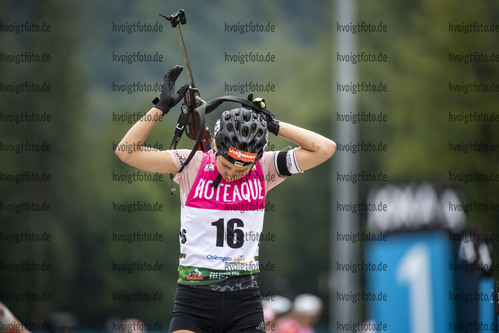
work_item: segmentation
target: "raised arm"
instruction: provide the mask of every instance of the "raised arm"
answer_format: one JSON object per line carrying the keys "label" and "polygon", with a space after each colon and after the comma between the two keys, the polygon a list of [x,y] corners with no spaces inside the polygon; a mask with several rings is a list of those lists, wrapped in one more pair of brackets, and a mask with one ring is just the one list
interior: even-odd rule
{"label": "raised arm", "polygon": [[279,127],[278,136],[282,137],[291,141],[300,146],[295,152],[295,156],[300,170],[304,171],[312,168],[324,162],[332,156],[336,150],[336,146],[335,142],[319,134],[303,128],[284,122],[279,122]]}
{"label": "raised arm", "polygon": [[152,129],[163,115],[161,110],[153,107],[135,124],[129,130],[120,142],[115,150],[116,155],[124,162],[130,165],[146,171],[165,173],[175,173],[178,171],[174,165],[172,160],[168,152],[143,146],[143,144]]}
{"label": "raised arm", "polygon": [[152,129],[163,116],[183,98],[189,86],[188,84],[184,85],[176,92],[174,90],[175,81],[182,71],[183,67],[175,66],[168,71],[165,75],[162,89],[159,100],[138,122],[133,125],[120,142],[115,150],[116,155],[124,162],[128,164],[146,171],[165,173],[174,173],[178,172],[168,152],[143,146],[144,142]]}
{"label": "raised arm", "polygon": [[[299,168],[302,171],[310,169],[324,162],[332,156],[336,149],[336,143],[333,141],[319,134],[303,128],[287,123],[276,120],[273,114],[269,111],[262,110],[261,113],[268,123],[269,132],[291,141],[300,146],[300,147],[295,150],[295,158]],[[261,98],[257,98],[253,99],[253,95],[249,95],[248,99],[252,100],[262,108],[266,108],[265,100]]]}

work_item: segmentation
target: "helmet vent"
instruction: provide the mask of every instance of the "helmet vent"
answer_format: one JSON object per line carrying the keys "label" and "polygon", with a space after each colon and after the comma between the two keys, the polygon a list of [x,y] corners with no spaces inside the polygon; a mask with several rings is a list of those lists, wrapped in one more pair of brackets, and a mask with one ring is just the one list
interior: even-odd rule
{"label": "helmet vent", "polygon": [[251,134],[255,133],[255,132],[257,128],[257,126],[254,122],[251,126]]}

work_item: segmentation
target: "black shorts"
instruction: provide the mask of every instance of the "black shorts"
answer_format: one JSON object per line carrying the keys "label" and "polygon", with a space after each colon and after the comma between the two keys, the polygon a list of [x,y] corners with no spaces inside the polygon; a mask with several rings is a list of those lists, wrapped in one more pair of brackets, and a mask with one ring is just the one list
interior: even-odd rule
{"label": "black shorts", "polygon": [[219,292],[187,286],[179,285],[176,291],[175,301],[170,324],[169,332],[183,329],[193,331],[197,333],[221,332],[265,332],[263,310],[259,291],[254,289],[235,291]]}

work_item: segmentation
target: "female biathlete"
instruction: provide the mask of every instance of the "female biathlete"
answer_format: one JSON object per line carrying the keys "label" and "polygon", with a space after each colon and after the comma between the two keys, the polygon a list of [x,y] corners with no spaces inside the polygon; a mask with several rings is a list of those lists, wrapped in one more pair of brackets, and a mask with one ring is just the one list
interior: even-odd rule
{"label": "female biathlete", "polygon": [[[266,193],[292,174],[301,173],[324,162],[332,156],[336,147],[334,142],[314,132],[274,119],[270,113],[263,114],[245,107],[224,111],[216,123],[213,134],[213,149],[207,152],[197,151],[190,162],[179,172],[190,151],[182,149],[176,150],[162,150],[142,149],[141,145],[160,118],[164,115],[182,99],[188,88],[187,84],[175,91],[175,82],[182,70],[178,65],[166,72],[159,100],[125,135],[116,149],[116,153],[123,162],[146,171],[175,174],[174,180],[180,187],[181,216],[180,233],[179,277],[169,331],[176,332],[264,332],[265,328],[261,301],[256,278],[259,268],[259,236],[262,232]],[[298,148],[286,151],[265,151],[269,131],[296,144]],[[123,145],[135,148],[131,151],[119,147]],[[259,98],[257,103],[265,103]]]}

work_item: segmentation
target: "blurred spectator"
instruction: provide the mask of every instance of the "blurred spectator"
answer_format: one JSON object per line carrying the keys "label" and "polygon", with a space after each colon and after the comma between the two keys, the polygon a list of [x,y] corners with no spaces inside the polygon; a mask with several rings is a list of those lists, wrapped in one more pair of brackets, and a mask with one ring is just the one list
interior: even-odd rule
{"label": "blurred spectator", "polygon": [[296,297],[293,303],[293,306],[290,315],[285,317],[277,323],[276,332],[279,333],[313,333],[316,331],[312,328],[318,320],[322,312],[323,307],[322,302],[318,297],[310,294],[301,294]]}
{"label": "blurred spectator", "polygon": [[265,323],[266,331],[269,332],[274,332],[278,321],[285,315],[290,311],[292,305],[291,301],[287,298],[279,295],[275,295],[272,299],[266,300],[263,301],[263,306]]}
{"label": "blurred spectator", "polygon": [[138,319],[134,318],[128,318],[123,321],[124,331],[126,333],[146,333],[147,331],[144,322]]}
{"label": "blurred spectator", "polygon": [[122,319],[118,317],[110,317],[106,320],[105,327],[107,332],[112,333],[146,333],[147,329],[146,324],[142,321],[136,318],[132,318]]}
{"label": "blurred spectator", "polygon": [[0,333],[30,333],[30,331],[20,322],[16,318],[7,307],[7,306],[0,302]]}

